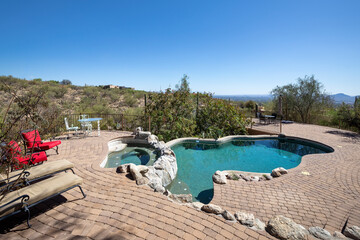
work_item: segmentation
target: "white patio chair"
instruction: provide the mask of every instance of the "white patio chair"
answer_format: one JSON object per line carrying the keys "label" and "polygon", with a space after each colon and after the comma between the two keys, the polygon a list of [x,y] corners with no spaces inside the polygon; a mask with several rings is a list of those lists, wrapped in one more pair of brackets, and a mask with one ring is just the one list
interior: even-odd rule
{"label": "white patio chair", "polygon": [[72,123],[71,127],[69,127],[68,121],[66,117],[64,119],[67,132],[68,131],[75,131],[75,135],[78,135],[78,132],[77,132],[79,129],[79,127],[75,126],[74,127]]}

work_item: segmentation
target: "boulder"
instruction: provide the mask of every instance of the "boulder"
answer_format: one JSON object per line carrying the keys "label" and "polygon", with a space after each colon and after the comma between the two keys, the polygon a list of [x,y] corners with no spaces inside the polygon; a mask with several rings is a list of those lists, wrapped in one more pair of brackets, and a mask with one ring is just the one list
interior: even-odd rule
{"label": "boulder", "polygon": [[149,168],[146,166],[142,165],[138,165],[137,167],[139,172],[143,175],[149,171]]}
{"label": "boulder", "polygon": [[168,197],[171,199],[176,202],[181,203],[191,203],[192,201],[192,195],[190,194],[172,194]]}
{"label": "boulder", "polygon": [[258,181],[261,179],[257,176],[252,176],[250,179],[250,181]]}
{"label": "boulder", "polygon": [[271,180],[272,178],[273,177],[269,174],[264,174],[263,177],[267,180]]}
{"label": "boulder", "polygon": [[265,223],[260,220],[257,218],[254,220],[254,224],[251,228],[255,230],[261,230],[261,231],[265,230]]}
{"label": "boulder", "polygon": [[148,179],[144,177],[143,176],[140,172],[138,168],[135,164],[130,163],[129,165],[129,169],[132,176],[135,181],[136,181],[137,185],[142,185],[147,183],[148,181]]}
{"label": "boulder", "polygon": [[233,216],[229,211],[225,210],[222,212],[222,217],[223,215],[224,219],[232,221],[236,221],[235,216],[234,218],[234,214]]}
{"label": "boulder", "polygon": [[246,181],[250,181],[250,177],[248,177],[242,174],[238,175],[244,180]]}
{"label": "boulder", "polygon": [[189,203],[189,206],[194,208],[198,210],[202,210],[201,209],[204,204],[200,202],[191,202],[193,203]]}
{"label": "boulder", "polygon": [[158,142],[158,137],[155,135],[151,134],[147,139],[149,144],[154,144]]}
{"label": "boulder", "polygon": [[153,189],[154,189],[155,192],[159,192],[164,193],[166,191],[164,187],[162,185],[161,179],[157,177],[158,178],[153,178],[149,180],[148,185],[150,187]]}
{"label": "boulder", "polygon": [[118,166],[116,170],[117,173],[125,173],[129,172],[129,164],[124,164],[119,166]]}
{"label": "boulder", "polygon": [[353,227],[346,227],[344,233],[343,233],[345,236],[355,240],[360,240],[360,227],[356,226],[351,226]]}
{"label": "boulder", "polygon": [[320,227],[310,227],[309,230],[310,233],[315,237],[319,239],[321,239],[326,240],[331,239],[333,238],[331,234],[327,231],[324,229]]}
{"label": "boulder", "polygon": [[212,177],[213,181],[218,184],[226,184],[227,182],[226,175],[220,171],[216,171]]}
{"label": "boulder", "polygon": [[287,174],[288,172],[287,170],[281,167],[273,169],[271,175],[274,177],[279,177],[284,174]]}
{"label": "boulder", "polygon": [[335,231],[333,235],[334,238],[337,239],[349,239],[340,232],[336,231]]}
{"label": "boulder", "polygon": [[298,240],[307,239],[308,235],[308,231],[302,226],[296,223],[290,219],[280,215],[279,216],[275,216],[269,220],[266,228],[267,232],[268,232],[275,237],[282,239]]}
{"label": "boulder", "polygon": [[144,139],[144,140],[149,138],[150,135],[151,137],[151,132],[147,131],[138,131],[135,136],[135,139]]}
{"label": "boulder", "polygon": [[201,209],[204,204],[200,202],[194,202],[190,203],[186,204],[186,205],[195,209],[201,211]]}
{"label": "boulder", "polygon": [[217,214],[217,215],[222,214],[223,211],[221,207],[213,204],[204,204],[201,209],[201,210],[205,212]]}
{"label": "boulder", "polygon": [[288,172],[287,170],[282,167],[279,167],[279,170],[282,175],[285,174],[289,173]]}
{"label": "boulder", "polygon": [[237,220],[243,225],[249,226],[250,227],[254,226],[254,223],[255,219],[253,214],[241,212],[236,212],[235,215],[236,220]]}

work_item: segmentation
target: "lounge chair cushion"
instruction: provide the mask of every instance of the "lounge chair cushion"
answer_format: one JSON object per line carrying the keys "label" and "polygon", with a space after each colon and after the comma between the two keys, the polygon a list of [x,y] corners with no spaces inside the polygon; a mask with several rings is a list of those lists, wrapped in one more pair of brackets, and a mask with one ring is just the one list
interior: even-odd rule
{"label": "lounge chair cushion", "polygon": [[57,140],[55,141],[48,142],[38,143],[36,146],[36,148],[43,150],[47,150],[57,146],[58,145],[62,144],[61,143],[61,141]]}
{"label": "lounge chair cushion", "polygon": [[[31,185],[12,192],[6,194],[4,198],[1,198],[0,205],[3,205],[22,195],[28,194],[30,198],[27,202],[29,206],[39,201],[49,197],[57,194],[69,188],[80,185],[83,181],[81,177],[69,172],[66,173],[61,173],[54,176],[45,180],[41,181]],[[0,208],[0,217],[4,216],[20,209],[24,206],[19,199],[15,207],[12,203],[10,207]]]}
{"label": "lounge chair cushion", "polygon": [[41,138],[39,134],[38,130],[35,129],[35,130],[27,132],[22,133],[23,138],[26,140],[26,144],[28,148],[32,148],[34,144],[37,146],[37,144],[42,142]]}
{"label": "lounge chair cushion", "polygon": [[[56,161],[48,162],[45,164],[33,166],[28,169],[25,170],[31,174],[27,177],[29,181],[58,172],[63,171],[67,169],[74,168],[74,164],[70,162],[67,160],[60,160]],[[19,174],[22,170],[18,171],[14,171],[9,173],[9,177]],[[5,175],[1,174],[0,177],[0,182],[5,179],[7,179]]]}

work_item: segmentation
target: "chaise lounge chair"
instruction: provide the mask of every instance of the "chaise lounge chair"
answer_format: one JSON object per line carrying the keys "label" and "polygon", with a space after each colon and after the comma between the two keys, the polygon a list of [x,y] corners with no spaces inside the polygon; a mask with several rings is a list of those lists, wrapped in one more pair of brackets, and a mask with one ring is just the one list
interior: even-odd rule
{"label": "chaise lounge chair", "polygon": [[27,224],[30,228],[31,226],[29,222],[30,218],[30,212],[29,208],[48,199],[67,191],[78,186],[84,198],[86,197],[80,185],[82,184],[82,178],[74,174],[69,172],[64,173],[60,173],[54,176],[14,191],[10,192],[9,191],[6,195],[0,196],[0,220],[4,219],[20,212],[24,212],[28,213]]}
{"label": "chaise lounge chair", "polygon": [[[16,184],[20,184],[24,183],[27,185],[34,181],[37,181],[42,179],[53,175],[57,173],[65,171],[70,170],[74,173],[73,168],[74,168],[74,164],[66,160],[60,160],[56,161],[53,161],[46,164],[39,165],[33,166],[29,168],[24,171],[20,170],[10,172],[8,176],[4,174],[0,174],[0,190],[6,185],[11,185],[11,183]],[[15,181],[20,178],[20,180],[16,183]]]}
{"label": "chaise lounge chair", "polygon": [[62,144],[61,143],[61,141],[56,141],[44,142],[42,141],[38,131],[37,129],[33,130],[25,130],[21,131],[21,135],[25,145],[29,151],[43,151],[48,150],[55,147],[57,148],[55,150],[58,155],[58,145]]}

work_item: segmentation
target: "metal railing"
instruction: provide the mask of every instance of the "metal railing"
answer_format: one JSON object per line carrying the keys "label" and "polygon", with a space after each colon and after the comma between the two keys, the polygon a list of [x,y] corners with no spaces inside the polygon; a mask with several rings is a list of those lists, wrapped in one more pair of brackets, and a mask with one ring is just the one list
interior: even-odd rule
{"label": "metal railing", "polygon": [[[103,118],[100,122],[100,126],[102,130],[112,130],[129,131],[133,131],[136,127],[145,125],[145,120],[144,116],[138,115],[111,114],[88,113],[80,113],[76,114],[67,114],[62,116],[63,120],[66,116],[70,127],[71,125],[80,127],[80,122],[77,120],[81,119],[81,115],[85,115],[89,118]],[[65,122],[64,125],[65,127]]]}

